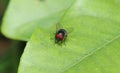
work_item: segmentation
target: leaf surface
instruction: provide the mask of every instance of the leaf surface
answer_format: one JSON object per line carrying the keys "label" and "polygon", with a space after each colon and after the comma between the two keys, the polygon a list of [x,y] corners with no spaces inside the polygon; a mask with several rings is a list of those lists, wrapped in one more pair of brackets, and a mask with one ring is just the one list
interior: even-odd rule
{"label": "leaf surface", "polygon": [[[54,43],[54,32],[56,31],[55,24],[50,25],[47,29],[43,29],[42,27],[38,27],[32,36],[26,47],[22,57],[21,60],[18,73],[89,73],[119,73],[120,65],[120,58],[119,60],[120,52],[120,45],[119,47],[120,39],[120,15],[119,11],[120,11],[119,1],[117,0],[90,0],[92,1],[86,0],[76,0],[66,12],[64,16],[62,18],[60,22],[61,23],[63,24],[63,28],[67,30],[69,32],[69,31],[68,27],[72,29],[71,33],[69,33],[68,34],[67,40],[61,46]],[[51,39],[49,38],[53,38],[53,39]],[[52,35],[50,34],[53,33]]]}
{"label": "leaf surface", "polygon": [[53,24],[55,24],[60,20],[64,13],[69,7],[73,1],[74,0],[11,0],[5,15],[3,20],[2,27],[2,31],[4,35],[10,38],[20,40],[25,40],[25,41],[29,40],[29,37],[30,39],[32,33],[36,27],[38,27],[47,28]]}

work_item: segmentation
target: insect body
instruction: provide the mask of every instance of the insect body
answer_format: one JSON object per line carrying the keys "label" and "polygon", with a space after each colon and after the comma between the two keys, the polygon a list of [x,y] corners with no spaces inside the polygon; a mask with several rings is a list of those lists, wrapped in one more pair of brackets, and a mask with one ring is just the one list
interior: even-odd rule
{"label": "insect body", "polygon": [[67,36],[67,31],[64,29],[60,29],[56,31],[55,38],[55,43],[59,43],[60,42],[61,43],[66,40]]}

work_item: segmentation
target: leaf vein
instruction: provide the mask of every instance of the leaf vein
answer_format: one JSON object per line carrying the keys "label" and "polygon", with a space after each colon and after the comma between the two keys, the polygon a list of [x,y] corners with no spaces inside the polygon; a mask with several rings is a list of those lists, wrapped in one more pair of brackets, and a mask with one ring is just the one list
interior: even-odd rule
{"label": "leaf vein", "polygon": [[120,38],[120,35],[118,35],[112,39],[100,47],[94,49],[89,52],[87,53],[89,54],[84,55],[76,60],[77,61],[73,61],[75,62],[69,65],[65,68],[64,69],[64,70],[59,73],[62,73],[73,67],[82,61],[86,58],[90,56],[96,52],[97,51],[103,48],[108,45],[114,41],[115,41]]}

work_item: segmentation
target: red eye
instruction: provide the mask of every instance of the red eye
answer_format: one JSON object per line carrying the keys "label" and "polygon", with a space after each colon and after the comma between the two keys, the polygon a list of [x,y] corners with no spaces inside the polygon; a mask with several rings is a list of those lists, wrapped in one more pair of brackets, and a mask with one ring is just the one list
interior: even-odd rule
{"label": "red eye", "polygon": [[56,39],[58,39],[63,40],[63,36],[60,32],[60,34],[56,34]]}

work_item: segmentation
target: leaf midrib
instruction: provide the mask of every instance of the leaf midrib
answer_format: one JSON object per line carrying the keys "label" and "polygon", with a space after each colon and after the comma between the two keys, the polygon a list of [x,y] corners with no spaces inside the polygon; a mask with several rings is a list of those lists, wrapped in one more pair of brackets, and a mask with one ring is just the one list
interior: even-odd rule
{"label": "leaf midrib", "polygon": [[91,56],[92,55],[96,52],[100,50],[106,46],[107,46],[113,42],[120,38],[120,34],[116,36],[109,41],[103,45],[97,48],[92,50],[82,57],[78,58],[78,60],[73,63],[69,65],[67,66],[69,67],[65,67],[67,68],[62,71],[59,73],[63,73],[71,68],[75,66],[79,63],[86,59],[86,58]]}
{"label": "leaf midrib", "polygon": [[[71,68],[75,66],[82,61],[86,59],[85,58],[89,57],[94,54],[94,53],[98,51],[106,46],[107,46],[114,41],[115,41],[120,38],[120,34],[116,36],[109,41],[105,43],[105,44],[97,48],[95,48],[87,53],[88,54],[81,56],[83,57],[78,58],[78,60],[73,63],[69,65],[65,68],[63,68],[65,69],[60,72],[58,73],[63,73]],[[77,0],[73,0],[75,1],[71,4],[71,6],[67,8],[69,9],[66,9],[65,13],[63,15],[63,17],[62,15],[60,22],[62,20],[69,10],[75,3]],[[110,18],[109,20],[111,20]]]}

